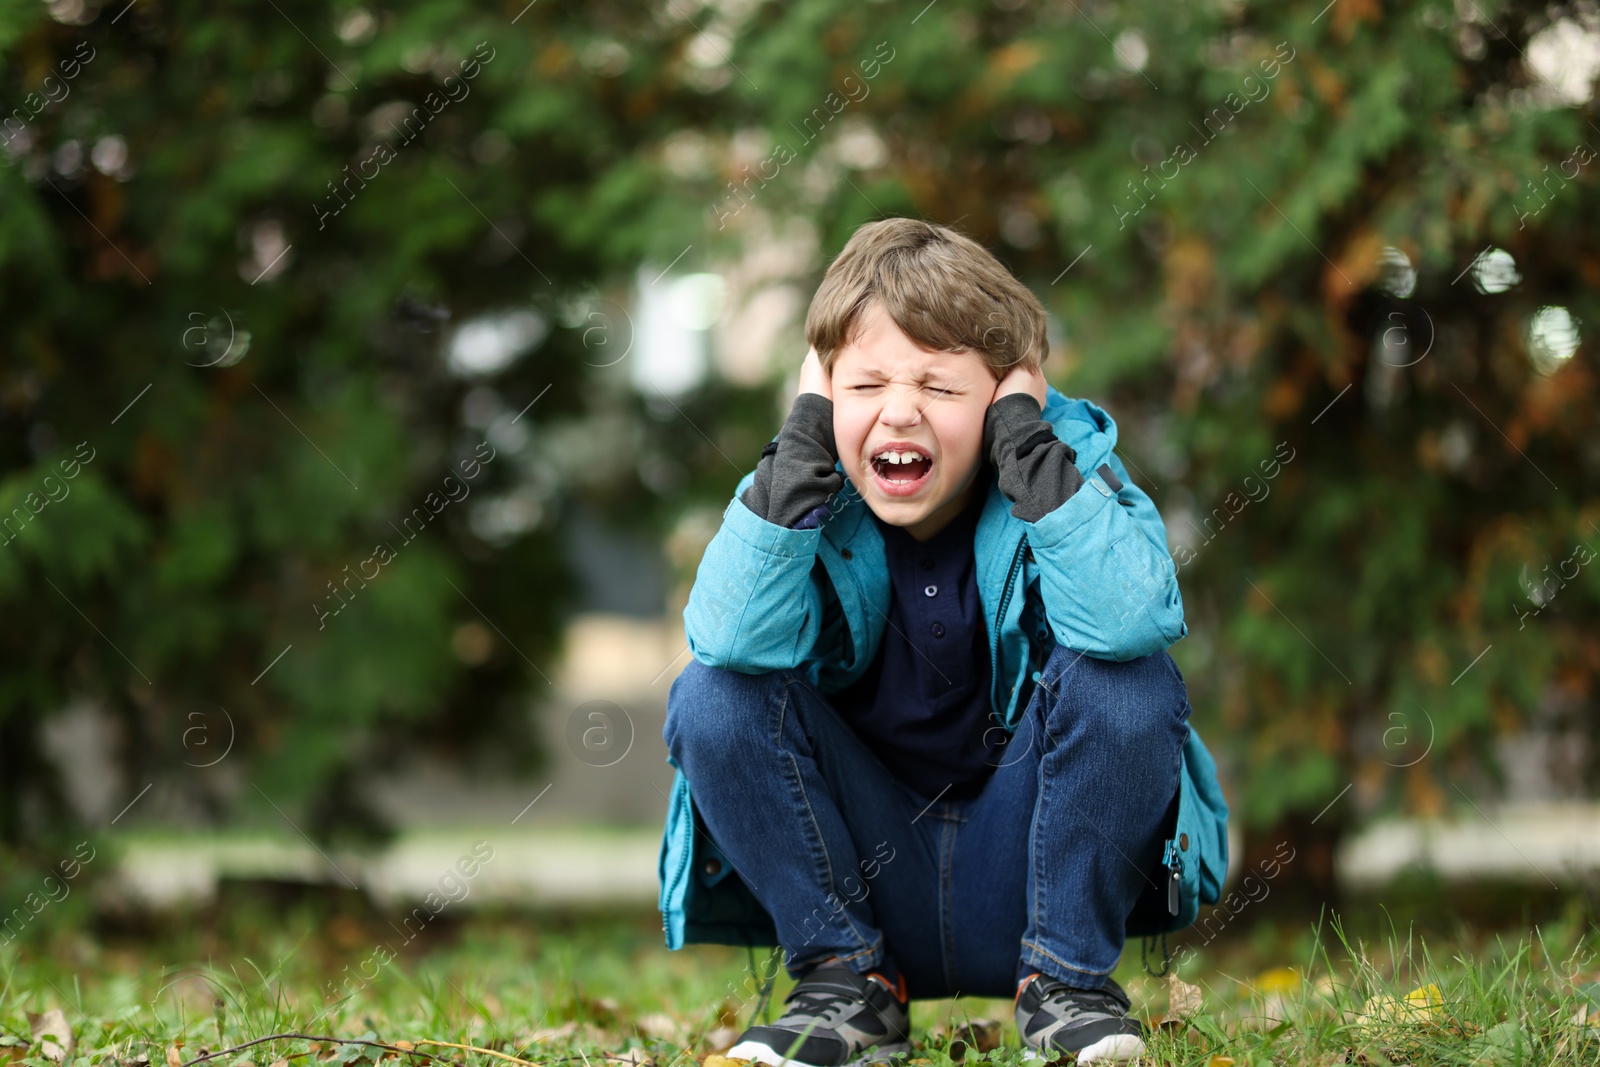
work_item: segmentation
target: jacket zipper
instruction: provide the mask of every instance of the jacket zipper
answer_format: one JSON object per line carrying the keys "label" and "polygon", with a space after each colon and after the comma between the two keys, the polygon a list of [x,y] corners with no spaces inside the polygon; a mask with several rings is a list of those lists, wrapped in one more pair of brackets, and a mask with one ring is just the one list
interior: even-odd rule
{"label": "jacket zipper", "polygon": [[[677,868],[668,884],[668,903],[672,902],[677,895],[678,886],[683,882],[693,849],[693,811],[687,799],[679,808],[689,808],[686,816],[690,823],[689,840],[687,844],[682,850],[678,860]],[[680,904],[686,917],[687,915],[687,892]],[[664,914],[663,919],[664,930],[667,925],[667,918]]]}
{"label": "jacket zipper", "polygon": [[1021,562],[1026,545],[1026,534],[1019,541],[1009,568],[991,632],[991,703],[996,715],[1004,726],[1005,713],[1000,708],[999,698],[998,651],[1000,640],[1001,621],[1012,594],[1014,578]]}

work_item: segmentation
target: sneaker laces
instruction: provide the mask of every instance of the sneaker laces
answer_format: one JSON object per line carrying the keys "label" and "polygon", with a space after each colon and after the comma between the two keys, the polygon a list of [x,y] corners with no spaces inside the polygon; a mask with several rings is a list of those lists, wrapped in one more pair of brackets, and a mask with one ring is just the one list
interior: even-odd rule
{"label": "sneaker laces", "polygon": [[785,1017],[797,1014],[826,1015],[842,1004],[850,1004],[865,998],[838,990],[824,989],[805,989],[793,992],[786,1000],[786,1006],[791,1005],[785,1013]]}
{"label": "sneaker laces", "polygon": [[1070,999],[1080,1004],[1095,1007],[1103,1006],[1107,1008],[1114,1008],[1119,1010],[1107,1014],[1127,1014],[1128,1005],[1114,994],[1103,990],[1064,989],[1065,993],[1069,995]]}
{"label": "sneaker laces", "polygon": [[[832,1020],[834,1013],[846,1007],[862,1003],[872,1009],[889,1029],[893,1029],[881,1011],[873,1005],[866,990],[848,989],[842,979],[831,985],[808,985],[806,979],[815,975],[815,969],[804,976],[785,998],[786,1009],[783,1016],[774,1025],[783,1023],[810,1022],[818,1016]],[[899,1001],[895,991],[890,990],[890,996]],[[873,979],[869,976],[861,976],[869,984]],[[792,1018],[798,1015],[806,1016],[804,1020]]]}
{"label": "sneaker laces", "polygon": [[[1085,1009],[1091,1010],[1100,1009],[1107,1015],[1127,1016],[1132,1004],[1118,985],[1110,984],[1101,989],[1084,989],[1069,986],[1052,978],[1053,985],[1042,988],[1040,1011],[1050,1004],[1061,1005],[1064,1001],[1083,1015]],[[1047,980],[1041,975],[1037,981]]]}

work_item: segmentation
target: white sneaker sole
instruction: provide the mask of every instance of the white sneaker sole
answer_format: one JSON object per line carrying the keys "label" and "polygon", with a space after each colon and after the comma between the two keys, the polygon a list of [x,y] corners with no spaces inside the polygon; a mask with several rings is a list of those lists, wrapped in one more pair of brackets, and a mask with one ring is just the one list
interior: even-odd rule
{"label": "white sneaker sole", "polygon": [[[1145,1043],[1140,1037],[1126,1034],[1116,1034],[1103,1038],[1076,1053],[1076,1063],[1129,1061],[1140,1056],[1145,1052]],[[1043,1064],[1067,1054],[1058,1051],[1047,1055],[1039,1049],[1028,1047],[1023,1056],[1024,1063]]]}
{"label": "white sneaker sole", "polygon": [[[771,1067],[818,1067],[801,1060],[785,1058],[781,1053],[762,1042],[746,1041],[735,1045],[723,1054],[726,1058],[748,1060],[767,1064]],[[910,1052],[913,1048],[908,1041],[875,1046],[840,1067],[862,1067],[885,1060],[896,1055]]]}

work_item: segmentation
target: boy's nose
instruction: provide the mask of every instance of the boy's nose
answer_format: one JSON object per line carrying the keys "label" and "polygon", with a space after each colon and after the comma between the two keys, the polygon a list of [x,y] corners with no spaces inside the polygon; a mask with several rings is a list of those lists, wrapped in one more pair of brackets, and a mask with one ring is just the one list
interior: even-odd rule
{"label": "boy's nose", "polygon": [[913,390],[890,390],[879,419],[889,425],[900,426],[914,424],[920,420],[924,402],[922,397]]}

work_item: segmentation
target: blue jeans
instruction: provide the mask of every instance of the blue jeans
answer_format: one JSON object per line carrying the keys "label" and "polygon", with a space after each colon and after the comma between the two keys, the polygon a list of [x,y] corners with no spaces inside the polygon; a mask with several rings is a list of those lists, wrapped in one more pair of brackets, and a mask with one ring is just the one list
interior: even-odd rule
{"label": "blue jeans", "polygon": [[978,796],[963,801],[924,797],[892,776],[817,690],[795,670],[747,675],[690,661],[671,686],[663,740],[686,777],[705,826],[750,890],[773,918],[790,975],[833,955],[863,974],[893,956],[913,997],[1012,996],[1021,976],[1034,969],[1078,987],[1100,988],[1122,954],[1125,922],[1141,894],[1161,893],[1161,845],[1175,824],[1178,783],[1190,709],[1181,672],[1165,650],[1126,663],[1099,660],[1059,646],[1049,657],[1017,730],[993,760],[996,768]]}

